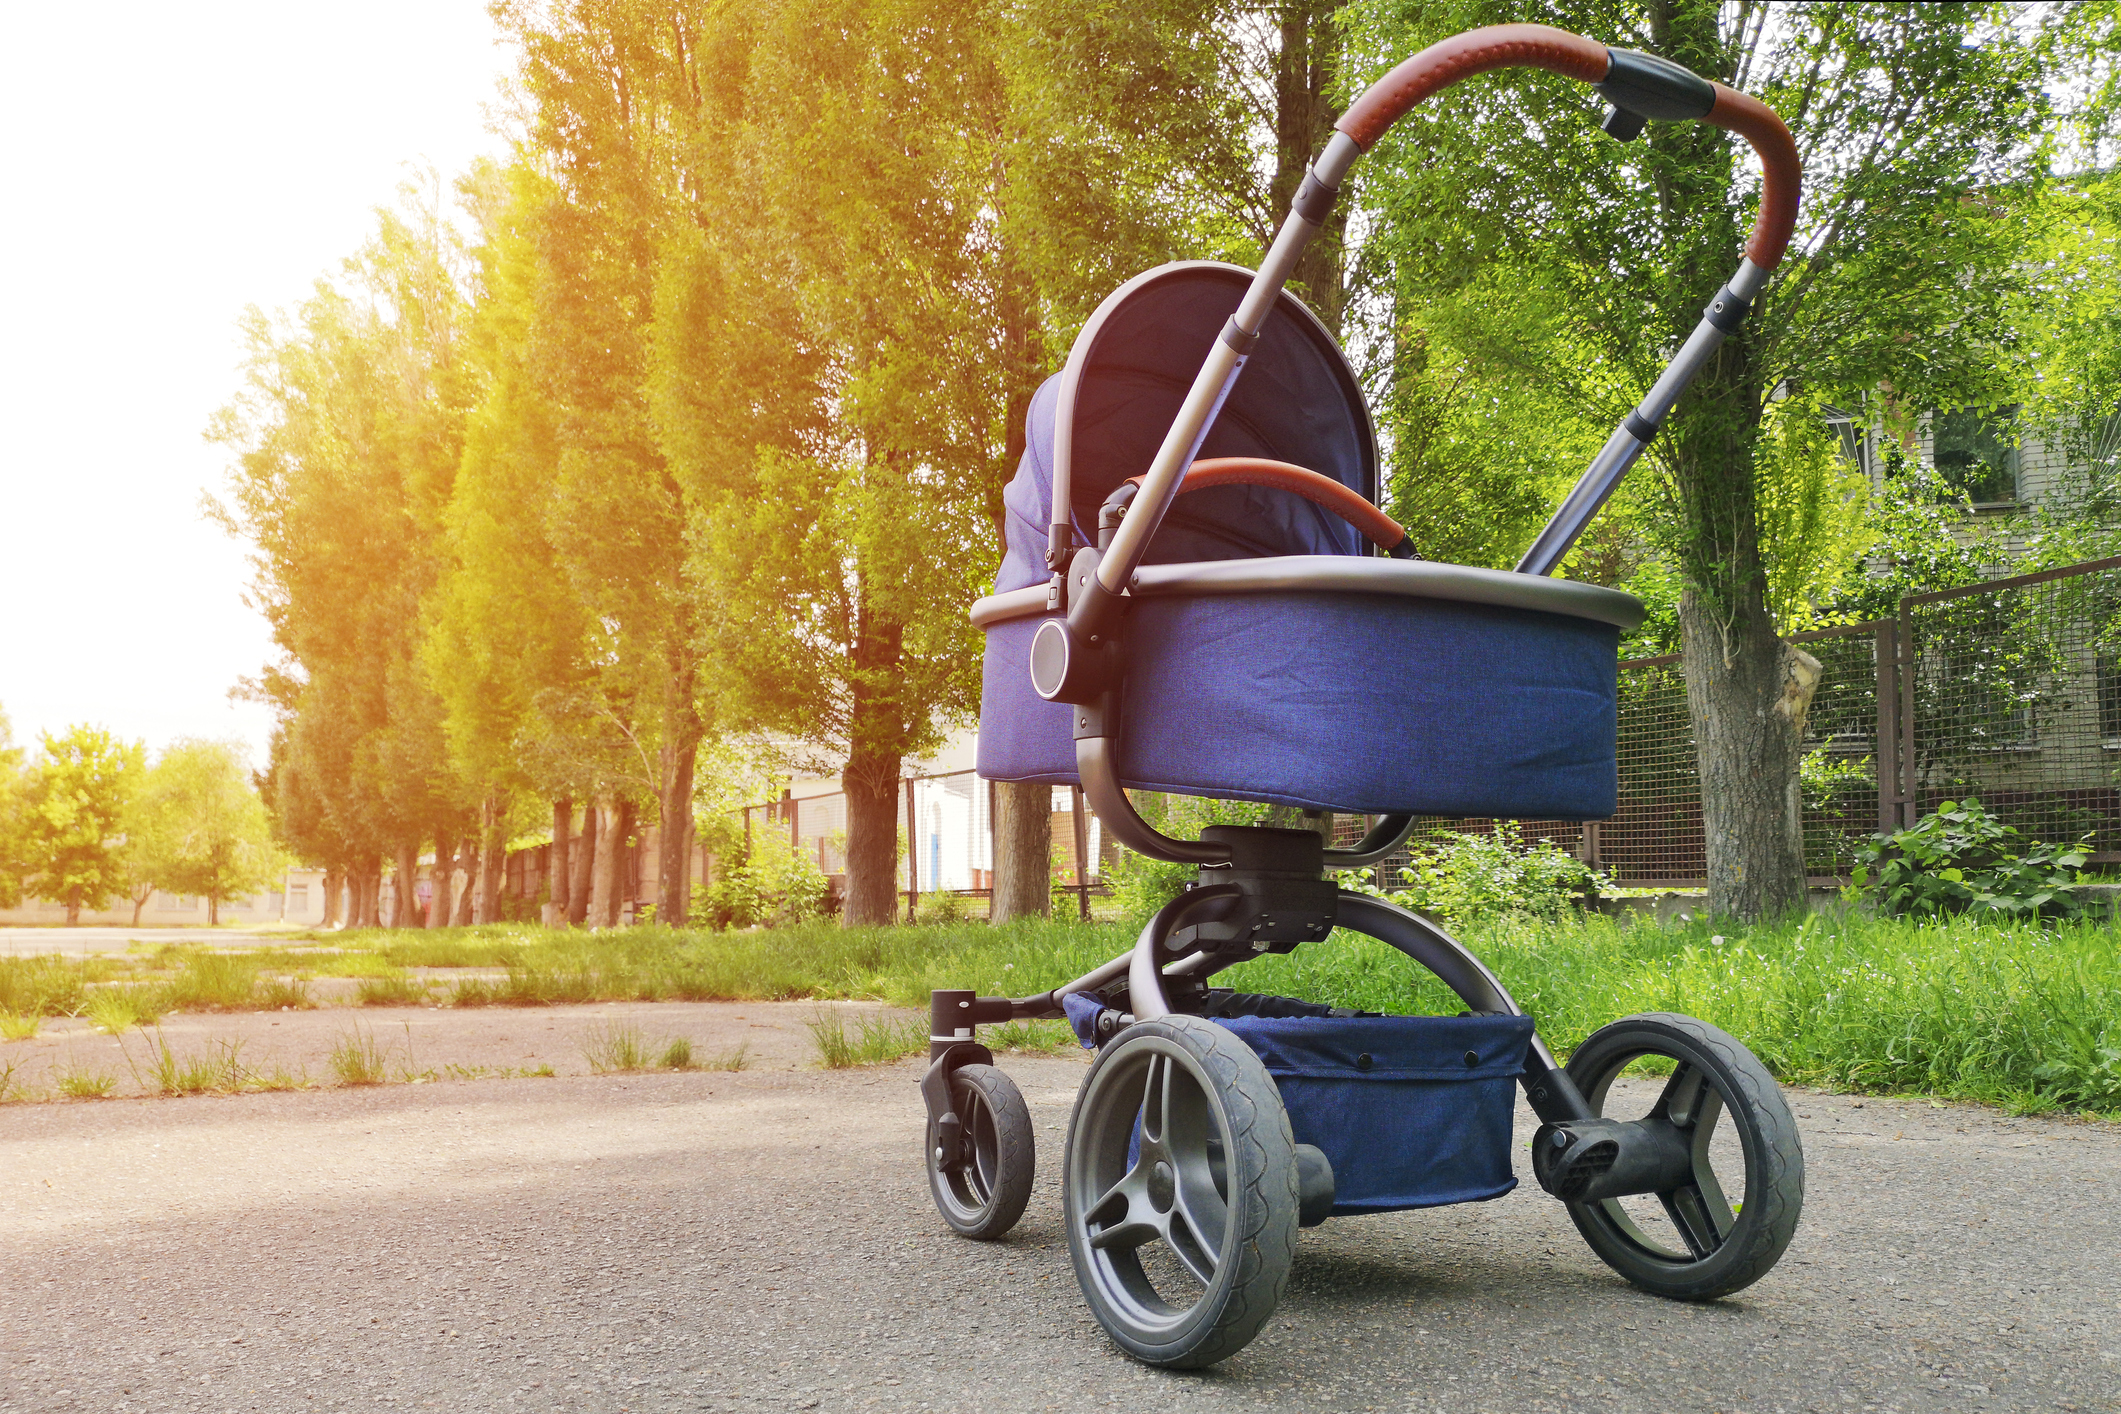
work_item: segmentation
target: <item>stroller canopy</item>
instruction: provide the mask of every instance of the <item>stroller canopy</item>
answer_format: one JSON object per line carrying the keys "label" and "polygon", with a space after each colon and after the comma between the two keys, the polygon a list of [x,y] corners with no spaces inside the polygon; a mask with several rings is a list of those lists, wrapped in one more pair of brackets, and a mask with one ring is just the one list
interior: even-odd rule
{"label": "stroller canopy", "polygon": [[[1044,555],[1056,473],[1071,483],[1071,513],[1078,543],[1096,544],[1097,509],[1116,487],[1147,470],[1205,355],[1237,307],[1252,272],[1217,262],[1182,262],[1147,271],[1108,296],[1079,336],[1067,367],[1041,387],[1030,408],[1027,454],[1005,497],[1008,520],[1006,555],[997,592],[1045,581]],[[1378,492],[1378,462],[1373,425],[1354,376],[1332,336],[1299,300],[1283,291],[1244,369],[1198,455],[1202,458],[1249,456],[1291,462],[1330,477],[1375,503]],[[1268,487],[1232,486],[1189,493],[1176,502],[1149,546],[1148,563],[1170,563],[1300,554],[1360,555],[1365,543],[1348,523],[1303,499]]]}

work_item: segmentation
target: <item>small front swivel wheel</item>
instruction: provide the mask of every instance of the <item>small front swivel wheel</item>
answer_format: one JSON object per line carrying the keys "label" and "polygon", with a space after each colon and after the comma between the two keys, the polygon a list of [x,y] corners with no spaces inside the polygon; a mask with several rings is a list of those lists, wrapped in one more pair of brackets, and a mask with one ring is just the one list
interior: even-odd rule
{"label": "small front swivel wheel", "polygon": [[926,1162],[932,1196],[945,1222],[962,1237],[991,1242],[1001,1238],[1020,1220],[1031,1194],[1035,1161],[1033,1128],[1026,1104],[1016,1084],[999,1069],[982,1063],[959,1066],[951,1075],[952,1106],[962,1125],[957,1161],[943,1164],[936,1123],[931,1119],[926,1132]]}
{"label": "small front swivel wheel", "polygon": [[1664,1013],[1630,1016],[1600,1029],[1574,1051],[1566,1069],[1596,1115],[1610,1119],[1649,1074],[1622,1076],[1640,1059],[1670,1072],[1642,1120],[1670,1132],[1685,1147],[1686,1171],[1662,1191],[1633,1197],[1568,1203],[1571,1218],[1592,1249],[1621,1276],[1651,1293],[1680,1300],[1709,1300],[1751,1285],[1775,1265],[1793,1237],[1803,1203],[1804,1168],[1801,1144],[1793,1118],[1773,1077],[1745,1046],[1718,1028],[1693,1017]]}

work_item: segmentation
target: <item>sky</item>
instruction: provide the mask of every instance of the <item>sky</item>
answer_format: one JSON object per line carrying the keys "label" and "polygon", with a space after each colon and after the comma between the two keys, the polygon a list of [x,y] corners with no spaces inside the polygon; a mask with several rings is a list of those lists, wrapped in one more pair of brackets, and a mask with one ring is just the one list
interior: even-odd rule
{"label": "sky", "polygon": [[357,6],[266,0],[59,5],[10,0],[0,52],[0,131],[8,135],[0,229],[0,703],[19,746],[85,721],[157,750],[185,735],[241,740],[262,766],[271,719],[263,705],[230,702],[229,689],[273,657],[265,621],[244,603],[247,548],[202,517],[201,494],[223,487],[229,453],[201,436],[211,416],[240,386],[239,318],[246,306],[291,308],[362,243],[381,207],[424,161],[448,177],[505,146],[489,127],[508,59],[481,0],[368,0]]}

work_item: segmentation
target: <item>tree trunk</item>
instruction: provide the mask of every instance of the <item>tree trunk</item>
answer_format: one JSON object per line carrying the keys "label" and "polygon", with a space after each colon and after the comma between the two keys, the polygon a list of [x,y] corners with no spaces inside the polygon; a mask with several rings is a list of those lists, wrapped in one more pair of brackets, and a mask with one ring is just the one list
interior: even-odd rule
{"label": "tree trunk", "polygon": [[324,913],[319,925],[322,929],[331,929],[341,922],[341,892],[344,886],[344,873],[327,868],[322,882]]}
{"label": "tree trunk", "polygon": [[621,843],[622,809],[617,801],[607,796],[597,806],[597,833],[588,922],[593,929],[615,927],[618,918],[619,856]]}
{"label": "tree trunk", "polygon": [[1023,916],[1049,916],[1051,908],[1052,786],[1038,783],[997,782],[994,787],[993,858],[994,872],[990,920],[998,924]]}
{"label": "tree trunk", "polygon": [[600,813],[594,802],[584,805],[579,847],[573,851],[572,876],[569,887],[570,908],[566,920],[573,925],[582,925],[588,920],[592,903],[593,882],[598,844]]}
{"label": "tree trunk", "polygon": [[140,919],[145,903],[152,895],[153,891],[151,887],[132,898],[133,910],[131,926],[137,929],[140,925]]}
{"label": "tree trunk", "polygon": [[1680,610],[1688,704],[1696,741],[1711,914],[1752,921],[1797,910],[1806,901],[1799,770],[1805,715],[1822,672],[1816,659],[1776,637],[1762,604],[1742,606],[1737,621],[1727,627],[1703,610],[1701,597],[1691,588],[1681,597]]}
{"label": "tree trunk", "polygon": [[430,897],[426,912],[425,924],[430,929],[448,926],[450,919],[450,879],[452,855],[455,845],[454,838],[444,833],[436,841],[430,880]]}
{"label": "tree trunk", "polygon": [[843,925],[851,927],[894,923],[898,916],[899,824],[902,800],[900,758],[896,752],[860,751],[851,756],[841,776],[847,811],[847,889],[843,907]]}
{"label": "tree trunk", "polygon": [[[1269,191],[1269,215],[1278,225],[1313,161],[1332,137],[1337,114],[1328,96],[1341,47],[1333,13],[1341,8],[1341,0],[1288,0],[1281,6],[1279,46],[1275,61],[1276,133],[1276,169]],[[1346,203],[1336,203],[1318,234],[1306,245],[1290,278],[1295,291],[1338,337],[1346,305],[1342,269]]]}
{"label": "tree trunk", "polygon": [[218,895],[209,894],[207,898],[209,913],[209,926],[218,926],[218,904],[220,900]]}
{"label": "tree trunk", "polygon": [[460,927],[471,926],[474,920],[475,889],[474,885],[479,865],[476,828],[459,842],[456,873],[461,876],[462,884],[458,891],[453,913],[454,925]]}
{"label": "tree trunk", "polygon": [[555,921],[563,925],[570,920],[569,888],[571,883],[569,836],[573,821],[573,804],[571,799],[562,798],[553,802],[553,844],[548,860],[548,888]]}
{"label": "tree trunk", "polygon": [[77,889],[69,891],[66,901],[66,927],[78,926],[81,908],[80,891]]}
{"label": "tree trunk", "polygon": [[393,905],[390,926],[395,929],[419,927],[416,894],[419,849],[417,841],[401,845],[397,853],[395,868]]}
{"label": "tree trunk", "polygon": [[666,743],[662,751],[662,777],[659,801],[658,880],[655,919],[666,926],[683,927],[688,920],[691,898],[690,855],[692,824],[692,799],[697,748],[697,739]]}
{"label": "tree trunk", "polygon": [[481,869],[478,880],[478,896],[474,919],[482,924],[500,921],[502,912],[501,891],[506,863],[506,811],[499,797],[489,797],[482,807]]}

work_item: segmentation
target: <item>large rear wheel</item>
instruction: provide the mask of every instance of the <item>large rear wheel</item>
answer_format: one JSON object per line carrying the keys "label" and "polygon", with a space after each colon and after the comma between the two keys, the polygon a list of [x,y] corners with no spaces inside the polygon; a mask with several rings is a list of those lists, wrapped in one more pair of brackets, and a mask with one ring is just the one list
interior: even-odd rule
{"label": "large rear wheel", "polygon": [[1741,1289],[1770,1271],[1788,1246],[1802,1211],[1804,1159],[1795,1122],[1773,1077],[1742,1043],[1704,1021],[1676,1014],[1643,1014],[1610,1023],[1577,1047],[1566,1068],[1597,1116],[1627,1119],[1630,1099],[1648,1098],[1662,1071],[1667,1071],[1641,1119],[1675,1128],[1692,1159],[1686,1176],[1666,1192],[1568,1205],[1571,1217],[1593,1250],[1620,1274],[1643,1289],[1674,1299],[1707,1300]]}
{"label": "large rear wheel", "polygon": [[1192,1368],[1210,1365],[1243,1348],[1269,1320],[1288,1280],[1299,1223],[1299,1181],[1295,1145],[1279,1092],[1257,1055],[1231,1032],[1199,1017],[1172,1016],[1134,1024],[1104,1048],[1079,1092],[1068,1141],[1063,1193],[1070,1248],[1080,1284],[1101,1326],[1128,1354],[1153,1365]]}

